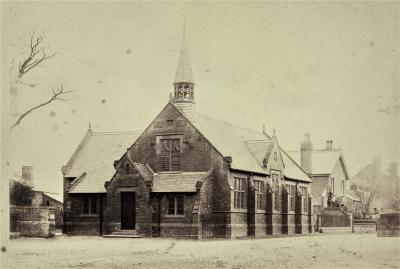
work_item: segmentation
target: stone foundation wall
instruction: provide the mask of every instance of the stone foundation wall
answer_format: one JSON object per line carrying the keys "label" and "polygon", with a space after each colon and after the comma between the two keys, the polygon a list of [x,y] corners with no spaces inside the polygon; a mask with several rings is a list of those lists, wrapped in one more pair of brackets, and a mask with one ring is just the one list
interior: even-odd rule
{"label": "stone foundation wall", "polygon": [[353,233],[376,233],[377,229],[377,221],[373,220],[353,220]]}
{"label": "stone foundation wall", "polygon": [[33,237],[38,237],[47,238],[55,236],[55,208],[51,207],[41,207],[19,206],[10,206],[10,232],[15,234],[16,236]]}

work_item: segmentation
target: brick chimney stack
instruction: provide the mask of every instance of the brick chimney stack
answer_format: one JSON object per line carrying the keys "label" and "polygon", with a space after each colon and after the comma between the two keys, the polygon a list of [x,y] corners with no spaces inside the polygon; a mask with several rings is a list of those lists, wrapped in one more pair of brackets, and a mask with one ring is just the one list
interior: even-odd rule
{"label": "brick chimney stack", "polygon": [[327,140],[326,143],[326,149],[329,150],[333,149],[333,140]]}
{"label": "brick chimney stack", "polygon": [[304,140],[301,144],[300,153],[301,151],[301,166],[306,173],[308,174],[312,174],[312,155],[313,147],[312,143],[310,139],[310,135],[311,134],[308,133],[304,134]]}
{"label": "brick chimney stack", "polygon": [[32,181],[33,177],[33,166],[22,166],[22,178],[28,181]]}

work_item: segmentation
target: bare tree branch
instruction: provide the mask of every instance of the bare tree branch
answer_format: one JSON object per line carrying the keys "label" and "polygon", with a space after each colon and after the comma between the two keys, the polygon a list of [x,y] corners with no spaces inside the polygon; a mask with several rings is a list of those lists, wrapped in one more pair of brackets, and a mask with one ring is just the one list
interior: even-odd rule
{"label": "bare tree branch", "polygon": [[23,62],[19,64],[18,77],[20,78],[41,63],[55,56],[57,54],[55,53],[48,55],[47,55],[44,47],[40,47],[41,44],[45,37],[41,36],[35,37],[35,33],[34,31],[31,35],[30,42],[30,52],[29,54]]}
{"label": "bare tree branch", "polygon": [[62,101],[67,101],[63,98],[59,96],[61,96],[71,92],[72,91],[65,91],[63,87],[64,86],[61,86],[55,90],[53,88],[53,94],[51,98],[45,102],[42,103],[31,108],[21,115],[11,127],[10,129],[12,129],[19,125],[22,120],[28,115],[34,111],[38,109],[51,103],[52,102],[57,100]]}

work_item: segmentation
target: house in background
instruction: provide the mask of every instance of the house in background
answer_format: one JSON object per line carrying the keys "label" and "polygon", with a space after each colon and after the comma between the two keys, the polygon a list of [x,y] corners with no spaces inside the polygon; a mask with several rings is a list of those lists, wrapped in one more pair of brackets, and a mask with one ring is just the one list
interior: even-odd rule
{"label": "house in background", "polygon": [[[25,235],[29,236],[29,233],[40,228],[36,227],[42,221],[47,223],[49,219],[45,219],[45,214],[49,213],[50,208],[52,212],[51,214],[54,218],[55,228],[61,229],[63,224],[63,204],[54,197],[54,193],[47,192],[42,190],[39,190],[34,187],[33,172],[33,166],[22,166],[22,172],[21,176],[12,176],[9,182],[10,194],[10,204],[11,208],[10,227],[11,232],[15,232],[19,230],[21,221],[25,222],[26,230],[27,231]],[[30,224],[31,222],[31,227],[26,227]]]}
{"label": "house in background", "polygon": [[348,189],[350,177],[348,171],[342,152],[340,148],[334,148],[332,140],[327,141],[325,149],[314,149],[309,134],[305,134],[304,140],[300,146],[300,151],[288,151],[288,153],[296,162],[300,163],[302,167],[312,179],[312,185],[313,207],[314,213],[318,213],[328,205],[328,196],[330,192],[333,194],[332,199],[334,201],[336,200],[347,207],[349,202],[353,206],[353,198],[348,196]]}
{"label": "house in background", "polygon": [[398,174],[398,163],[394,162],[389,163],[385,173],[382,168],[382,157],[375,155],[372,162],[364,167],[352,177],[351,182],[350,189],[355,195],[357,198],[357,193],[363,193],[368,196],[376,192],[369,207],[371,214],[375,213],[399,211],[400,207],[400,178]]}
{"label": "house in background", "polygon": [[56,193],[49,192],[38,189],[35,186],[33,178],[33,166],[22,166],[21,176],[17,176],[11,177],[10,182],[10,190],[12,189],[17,185],[21,185],[26,186],[31,189],[33,193],[31,203],[28,205],[33,206],[54,207],[60,210],[62,217],[62,210],[63,206],[62,202],[55,197]]}
{"label": "house in background", "polygon": [[275,132],[271,137],[263,131],[257,132],[195,113],[194,83],[187,50],[184,46],[180,53],[172,96],[167,104],[142,133],[97,133],[89,129],[67,164],[62,169],[64,180],[64,234],[92,234],[158,236],[197,238],[257,236],[279,234],[309,233],[312,229],[311,224],[312,211],[311,202],[311,179],[303,170],[280,146]]}

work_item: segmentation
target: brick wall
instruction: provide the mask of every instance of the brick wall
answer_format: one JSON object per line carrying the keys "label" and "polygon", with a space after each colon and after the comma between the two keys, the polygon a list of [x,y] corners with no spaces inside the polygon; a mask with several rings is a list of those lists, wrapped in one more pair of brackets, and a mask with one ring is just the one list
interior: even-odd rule
{"label": "brick wall", "polygon": [[[182,139],[181,159],[180,166],[180,171],[188,171],[192,172],[203,171],[208,171],[212,166],[217,152],[195,128],[188,122],[184,118],[176,109],[173,105],[168,104],[137,140],[128,152],[131,159],[136,162],[149,164],[155,172],[160,172],[160,154],[157,153],[157,145],[156,141],[158,136],[179,135]],[[172,124],[166,122],[172,120]],[[221,161],[221,157],[219,156],[220,161]]]}
{"label": "brick wall", "polygon": [[192,213],[195,200],[195,194],[193,193],[179,194],[184,196],[184,216],[178,216],[168,215],[168,196],[173,195],[173,193],[169,194],[160,194],[161,202],[161,212],[160,235],[162,237],[192,237],[192,236],[196,238],[198,233],[197,228],[198,228],[197,221]]}
{"label": "brick wall", "polygon": [[[71,235],[101,235],[103,231],[101,231],[103,224],[101,219],[104,214],[104,210],[105,204],[104,194],[68,194],[68,199],[64,208],[64,220],[63,233]],[[83,201],[84,197],[89,195],[94,195],[96,200],[97,206],[97,214],[93,215],[87,215],[83,214]]]}

